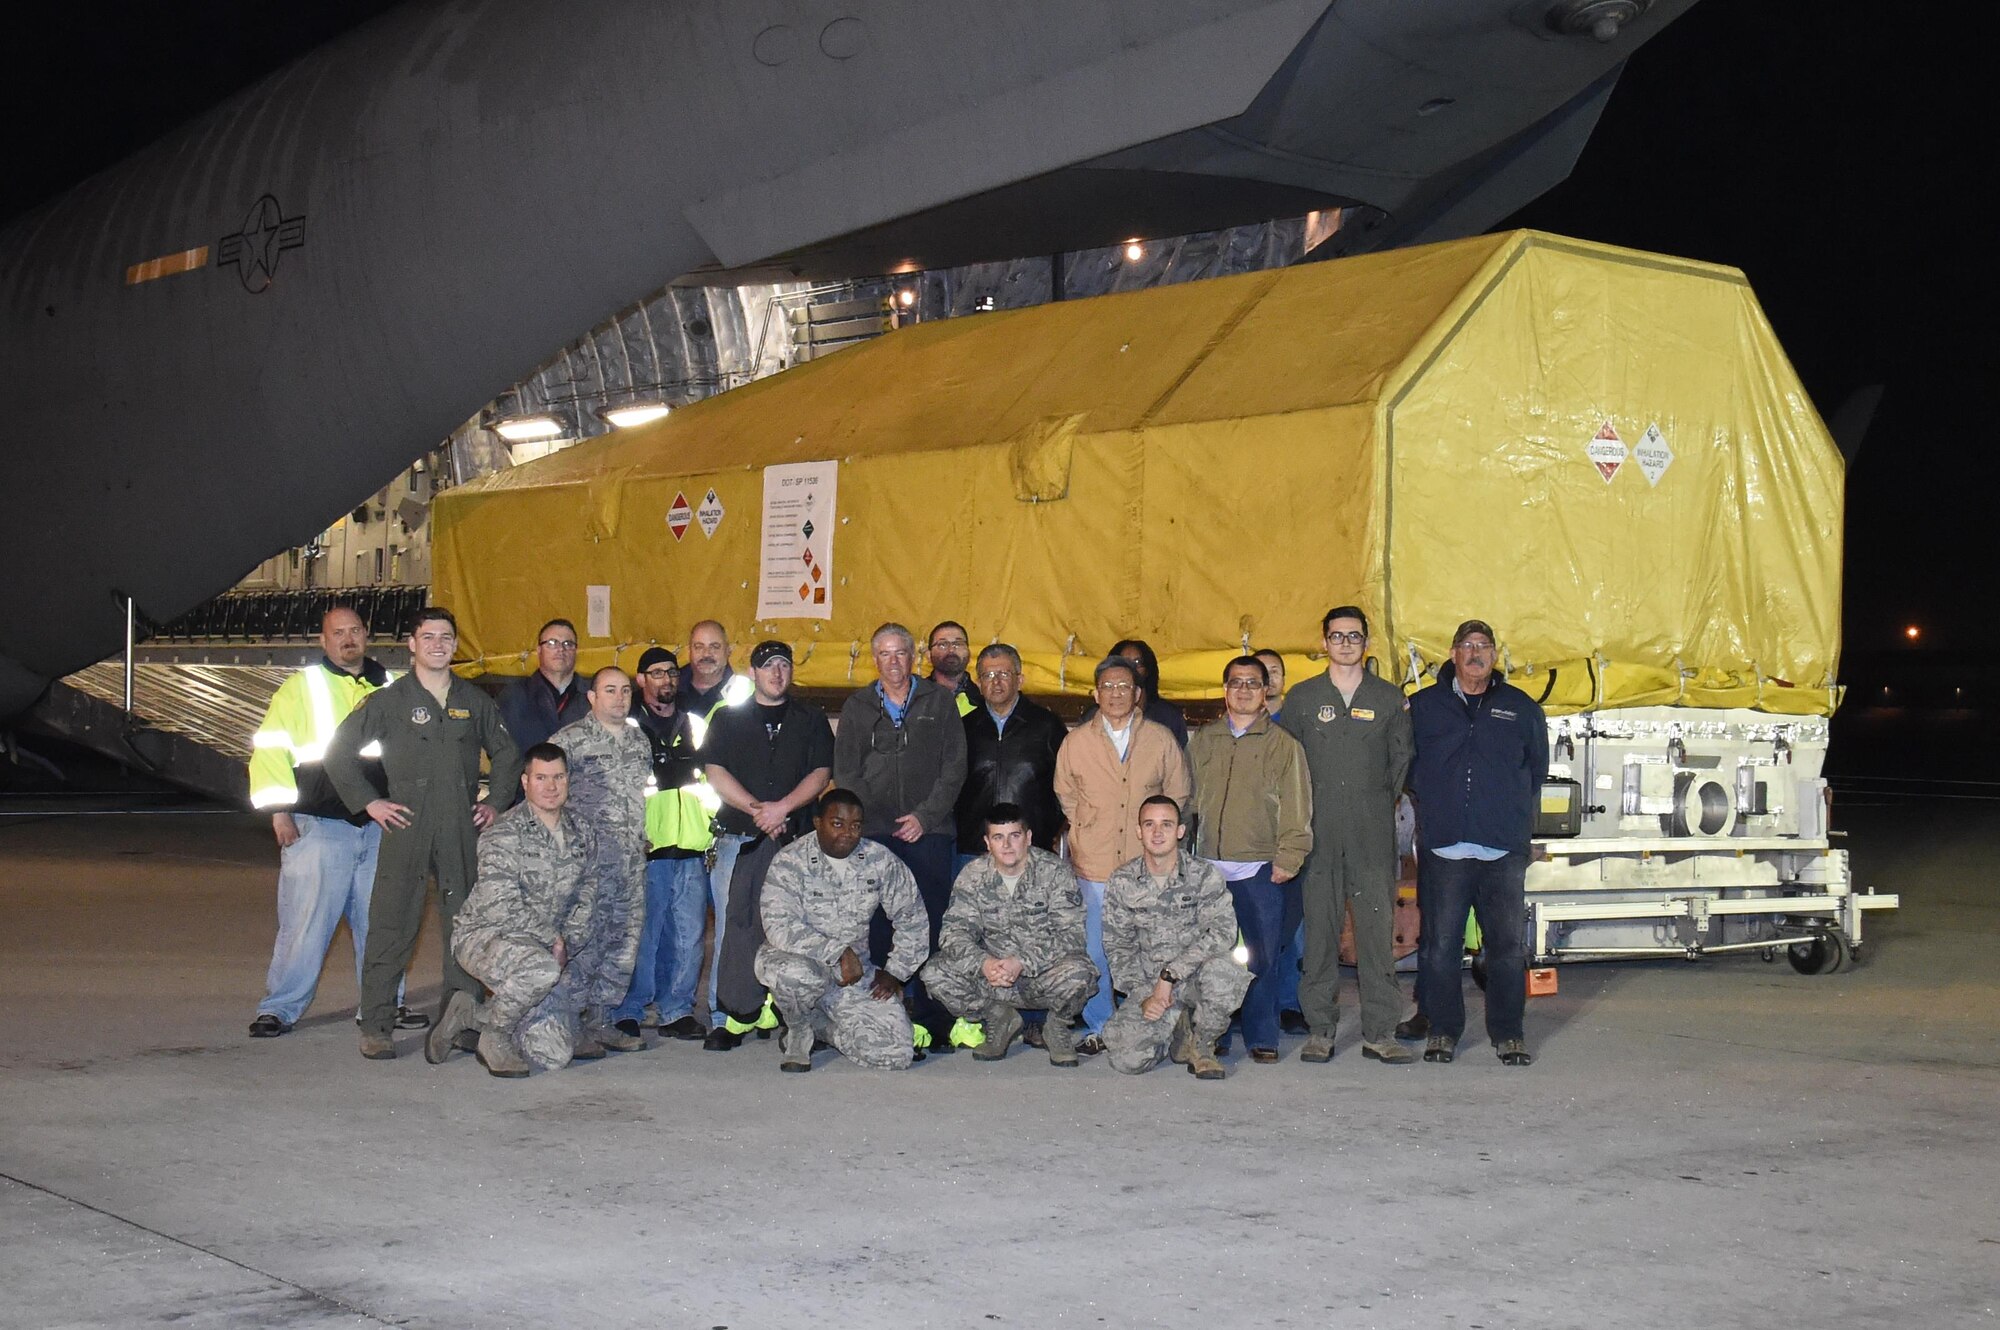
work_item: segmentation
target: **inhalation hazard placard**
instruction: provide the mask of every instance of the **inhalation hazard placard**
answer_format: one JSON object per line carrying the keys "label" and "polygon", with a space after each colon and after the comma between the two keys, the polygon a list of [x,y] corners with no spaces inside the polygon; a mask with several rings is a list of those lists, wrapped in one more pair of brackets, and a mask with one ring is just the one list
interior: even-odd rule
{"label": "inhalation hazard placard", "polygon": [[765,467],[757,617],[761,619],[803,618],[828,619],[832,617],[832,552],[838,463],[830,461]]}

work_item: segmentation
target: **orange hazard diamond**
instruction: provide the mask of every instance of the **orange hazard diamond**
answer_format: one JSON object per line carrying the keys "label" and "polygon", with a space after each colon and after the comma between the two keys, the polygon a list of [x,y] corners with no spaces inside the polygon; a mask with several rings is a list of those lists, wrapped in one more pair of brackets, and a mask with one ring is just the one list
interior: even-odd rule
{"label": "orange hazard diamond", "polygon": [[809,599],[811,592],[811,588],[809,584],[802,583],[799,589],[799,593],[801,600],[805,600]]}

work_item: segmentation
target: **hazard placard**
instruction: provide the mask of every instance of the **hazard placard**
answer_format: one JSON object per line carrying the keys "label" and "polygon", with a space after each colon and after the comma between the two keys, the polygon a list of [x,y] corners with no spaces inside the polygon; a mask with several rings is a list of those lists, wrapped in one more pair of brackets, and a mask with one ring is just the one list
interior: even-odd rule
{"label": "hazard placard", "polygon": [[1586,446],[1586,454],[1607,484],[1611,483],[1619,470],[1630,455],[1630,451],[1610,421],[1606,420]]}
{"label": "hazard placard", "polygon": [[672,534],[677,542],[683,538],[693,518],[693,513],[690,503],[683,492],[677,491],[668,510],[666,520]]}
{"label": "hazard placard", "polygon": [[705,536],[712,539],[725,513],[724,508],[714,488],[710,487],[696,512],[696,518]]}
{"label": "hazard placard", "polygon": [[1657,422],[1652,422],[1634,449],[1634,457],[1651,486],[1656,486],[1674,459],[1674,454]]}

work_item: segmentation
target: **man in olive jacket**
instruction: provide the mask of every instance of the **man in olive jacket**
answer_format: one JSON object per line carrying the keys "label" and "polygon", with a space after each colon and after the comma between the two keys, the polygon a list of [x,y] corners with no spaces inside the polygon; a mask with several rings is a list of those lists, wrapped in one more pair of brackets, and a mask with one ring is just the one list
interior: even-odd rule
{"label": "man in olive jacket", "polygon": [[1312,782],[1314,848],[1304,870],[1302,893],[1307,945],[1299,1000],[1310,1031],[1300,1059],[1320,1063],[1332,1059],[1338,1014],[1338,951],[1343,918],[1352,909],[1364,1056],[1392,1064],[1408,1064],[1415,1056],[1394,1038],[1405,1001],[1394,973],[1393,913],[1398,867],[1394,810],[1411,764],[1413,748],[1410,718],[1402,691],[1367,670],[1368,628],[1364,611],[1349,604],[1329,610],[1321,625],[1329,662],[1326,673],[1297,683],[1286,697],[1280,723],[1304,748]]}

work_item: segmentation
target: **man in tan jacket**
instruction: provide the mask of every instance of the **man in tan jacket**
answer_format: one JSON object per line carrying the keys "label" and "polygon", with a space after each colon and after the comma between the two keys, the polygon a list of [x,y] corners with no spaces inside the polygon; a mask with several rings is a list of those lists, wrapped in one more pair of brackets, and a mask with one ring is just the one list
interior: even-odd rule
{"label": "man in tan jacket", "polygon": [[1240,1017],[1244,1040],[1255,1063],[1278,1061],[1280,977],[1276,960],[1301,919],[1297,876],[1313,845],[1311,790],[1305,753],[1296,738],[1273,724],[1266,709],[1267,667],[1259,657],[1246,654],[1229,661],[1224,670],[1225,714],[1196,733],[1187,745],[1196,794],[1193,805],[1194,853],[1213,862],[1227,884],[1251,971],[1256,977],[1244,999]]}
{"label": "man in tan jacket", "polygon": [[1066,737],[1057,755],[1054,788],[1069,823],[1068,852],[1086,907],[1086,946],[1102,977],[1097,992],[1084,1007],[1085,1038],[1076,1046],[1079,1054],[1102,1052],[1102,1031],[1113,1010],[1110,976],[1102,939],[1104,887],[1114,869],[1139,856],[1138,817],[1141,804],[1150,796],[1163,794],[1182,804],[1188,799],[1191,787],[1185,757],[1169,729],[1140,715],[1140,683],[1134,663],[1118,655],[1099,662],[1094,672],[1095,713]]}

